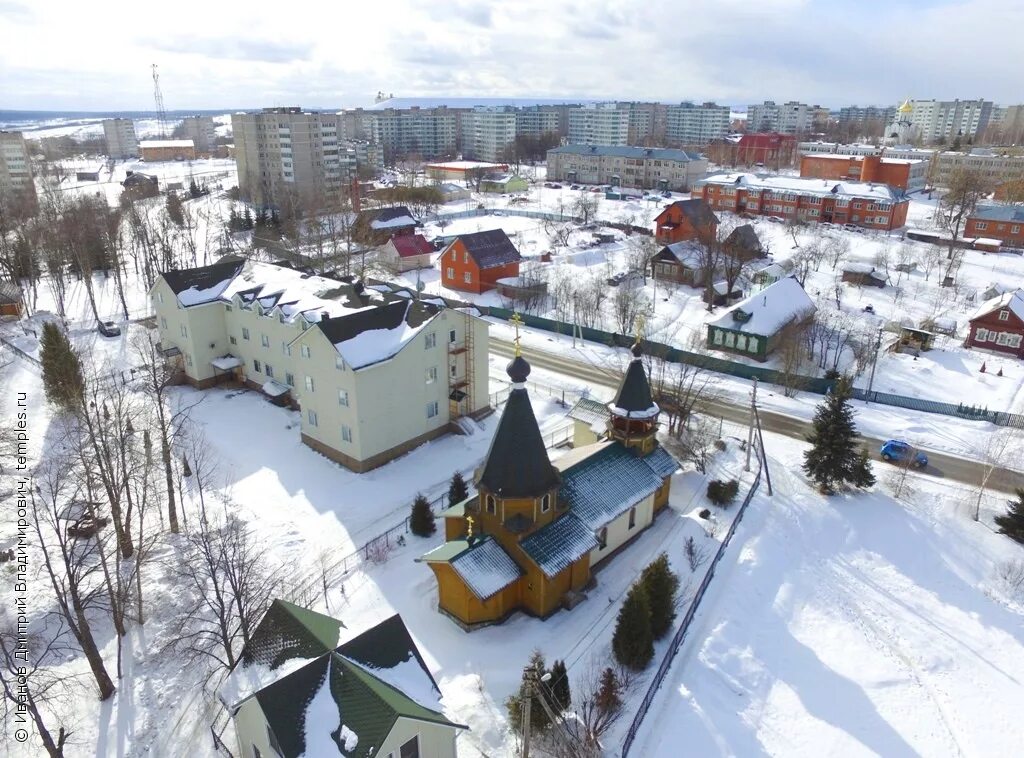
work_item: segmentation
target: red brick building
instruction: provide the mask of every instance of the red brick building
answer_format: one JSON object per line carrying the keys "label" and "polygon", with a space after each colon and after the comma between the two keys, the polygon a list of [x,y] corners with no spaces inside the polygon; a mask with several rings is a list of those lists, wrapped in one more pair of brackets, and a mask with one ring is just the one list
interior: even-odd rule
{"label": "red brick building", "polygon": [[773,176],[760,178],[752,174],[720,174],[706,179],[695,189],[712,209],[779,217],[786,219],[795,218],[808,222],[825,222],[839,224],[851,224],[869,229],[888,230],[900,228],[906,223],[909,201],[903,191],[886,185]]}
{"label": "red brick building", "polygon": [[521,255],[502,229],[496,229],[476,233],[461,235],[445,248],[439,259],[442,283],[447,288],[480,294],[495,288],[499,279],[518,276]]}
{"label": "red brick building", "polygon": [[800,177],[885,184],[905,190],[923,188],[926,177],[927,165],[925,161],[890,159],[879,156],[842,155],[834,154],[811,154],[802,155],[800,166]]}
{"label": "red brick building", "polygon": [[740,165],[752,166],[759,165],[777,169],[783,166],[792,165],[797,145],[795,136],[786,134],[766,132],[752,132],[743,134],[737,139],[732,137],[712,142],[707,148],[707,155],[710,160],[721,165],[735,166]]}
{"label": "red brick building", "polygon": [[1024,248],[1024,207],[1012,205],[990,205],[988,206],[979,206],[971,216],[966,220],[963,236],[996,239],[1001,241],[1004,247]]}
{"label": "red brick building", "polygon": [[715,237],[719,221],[705,200],[695,198],[687,200],[676,201],[665,207],[655,219],[655,236],[657,241],[666,245],[676,242],[699,239],[711,239]]}
{"label": "red brick building", "polygon": [[1019,358],[1024,357],[1024,291],[1018,290],[1004,294],[985,303],[979,309],[969,320],[969,329],[965,342],[966,346],[989,350]]}

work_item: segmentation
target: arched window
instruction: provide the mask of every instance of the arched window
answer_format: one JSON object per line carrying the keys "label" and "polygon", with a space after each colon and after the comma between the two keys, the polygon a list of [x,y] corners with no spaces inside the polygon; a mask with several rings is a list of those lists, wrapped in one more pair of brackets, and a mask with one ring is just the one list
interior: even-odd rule
{"label": "arched window", "polygon": [[493,514],[496,512],[496,501],[493,495],[489,494],[485,497],[486,509],[488,513]]}
{"label": "arched window", "polygon": [[544,513],[548,512],[550,509],[550,494],[544,494],[541,499],[541,512]]}

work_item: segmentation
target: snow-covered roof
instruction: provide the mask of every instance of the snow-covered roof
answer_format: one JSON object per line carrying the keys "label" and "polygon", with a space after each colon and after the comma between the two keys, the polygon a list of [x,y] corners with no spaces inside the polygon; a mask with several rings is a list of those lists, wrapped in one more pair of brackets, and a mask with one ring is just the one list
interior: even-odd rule
{"label": "snow-covered roof", "polygon": [[375,219],[369,223],[372,229],[379,230],[409,226],[416,226],[416,221],[409,214],[386,219]]}
{"label": "snow-covered roof", "polygon": [[506,164],[467,160],[453,161],[430,163],[426,165],[426,169],[463,171],[475,169],[501,169],[508,168]]}
{"label": "snow-covered roof", "polygon": [[515,581],[522,575],[522,571],[496,540],[484,537],[452,560],[450,564],[471,590],[482,600],[486,600]]}
{"label": "snow-covered roof", "polygon": [[718,326],[726,329],[764,336],[771,336],[791,322],[805,318],[816,310],[814,303],[794,277],[786,277],[773,283],[754,295],[743,300],[723,312],[717,317],[707,322],[708,326]]}
{"label": "snow-covered roof", "polygon": [[977,207],[970,217],[974,219],[1024,223],[1024,207],[1017,205],[989,205]]}
{"label": "snow-covered roof", "polygon": [[1024,290],[1018,289],[1011,292],[1006,292],[985,302],[979,308],[968,320],[972,321],[998,310],[1007,309],[1015,315],[1019,320],[1024,321]]}
{"label": "snow-covered roof", "polygon": [[211,360],[211,364],[215,369],[227,371],[242,366],[243,364],[242,359],[229,354],[218,357]]}
{"label": "snow-covered roof", "polygon": [[756,191],[764,190],[789,192],[806,195],[823,196],[840,196],[866,199],[885,202],[899,202],[906,199],[903,191],[884,184],[816,179],[786,176],[770,176],[760,177],[754,174],[739,172],[714,175],[697,183],[701,185],[707,184],[736,187]]}
{"label": "snow-covered roof", "polygon": [[417,335],[430,320],[439,313],[442,307],[422,301],[400,298],[393,302],[328,319],[319,321],[320,329],[350,367],[357,370],[390,358],[396,354]]}

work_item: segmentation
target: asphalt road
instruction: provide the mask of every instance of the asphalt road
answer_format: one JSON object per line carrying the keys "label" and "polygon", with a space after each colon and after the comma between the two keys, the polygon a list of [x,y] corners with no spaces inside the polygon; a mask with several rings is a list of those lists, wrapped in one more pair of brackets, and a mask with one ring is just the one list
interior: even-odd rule
{"label": "asphalt road", "polygon": [[[524,347],[523,354],[532,365],[576,378],[589,383],[616,389],[621,378],[618,372],[555,353]],[[928,457],[929,465],[922,471],[929,475],[975,486],[979,484],[989,468],[982,462],[921,447]],[[811,424],[806,420],[761,408],[759,412],[762,429],[796,439],[804,439],[811,429]],[[697,404],[700,410],[739,424],[747,424],[749,420],[749,407],[726,399],[712,399]],[[1011,469],[996,467],[989,475],[988,488],[1011,493],[1017,488],[1024,488],[1024,473]],[[513,343],[491,336],[490,341],[490,352],[501,357],[513,357]],[[873,459],[880,460],[877,453],[884,441],[863,435],[862,440],[867,445]]]}

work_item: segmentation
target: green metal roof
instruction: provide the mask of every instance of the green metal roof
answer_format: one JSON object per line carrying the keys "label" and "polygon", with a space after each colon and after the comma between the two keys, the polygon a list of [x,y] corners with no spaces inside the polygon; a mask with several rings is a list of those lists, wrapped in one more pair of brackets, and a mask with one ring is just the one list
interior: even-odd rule
{"label": "green metal roof", "polygon": [[440,517],[464,517],[467,504],[476,499],[477,495],[471,495],[464,500],[448,507],[440,513]]}
{"label": "green metal roof", "polygon": [[469,548],[469,543],[464,539],[459,539],[446,542],[418,558],[417,561],[430,563],[431,562],[449,562],[456,557]]}
{"label": "green metal roof", "polygon": [[520,544],[523,550],[548,577],[553,577],[584,555],[597,547],[598,543],[593,532],[571,513],[564,515],[526,538]]}
{"label": "green metal roof", "polygon": [[338,620],[276,598],[251,635],[250,643],[243,649],[240,665],[258,663],[268,665],[272,670],[295,657],[313,658],[338,646],[340,630],[345,626]]}

